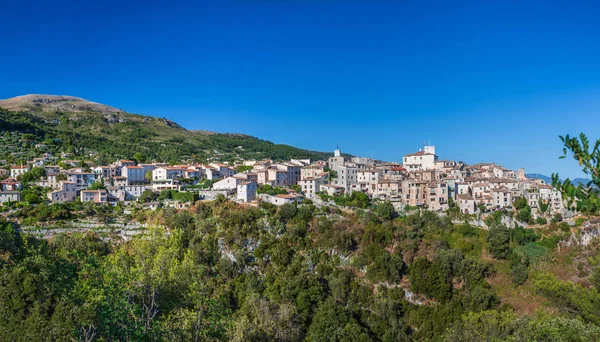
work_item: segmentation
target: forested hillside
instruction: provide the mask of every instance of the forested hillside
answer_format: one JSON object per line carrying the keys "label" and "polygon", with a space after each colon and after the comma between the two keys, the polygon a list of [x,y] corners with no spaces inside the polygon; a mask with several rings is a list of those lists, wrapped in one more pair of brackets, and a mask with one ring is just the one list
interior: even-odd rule
{"label": "forested hillside", "polygon": [[[397,341],[420,340],[452,341],[529,340],[587,341],[600,339],[600,295],[597,289],[599,253],[595,246],[557,249],[559,242],[571,237],[568,225],[554,223],[545,230],[509,229],[493,222],[489,231],[454,223],[428,212],[403,214],[391,219],[387,210],[362,211],[344,215],[335,208],[318,209],[308,202],[300,205],[245,207],[221,200],[209,204],[199,202],[190,210],[135,211],[129,218],[158,228],[128,242],[111,243],[94,233],[59,235],[48,241],[17,233],[15,224],[3,221],[0,237],[0,340],[119,340],[202,341],[207,340],[268,341]],[[568,281],[574,278],[579,279],[577,286]]]}
{"label": "forested hillside", "polygon": [[[250,159],[267,158],[281,160],[297,158],[325,159],[331,154],[304,150],[287,145],[276,144],[243,134],[226,134],[201,131],[190,131],[167,119],[127,113],[107,106],[72,97],[30,95],[0,101],[0,126],[5,135],[9,132],[15,135],[12,140],[4,138],[2,142],[9,149],[3,149],[0,158],[23,158],[22,153],[34,155],[41,150],[32,150],[32,144],[43,143],[49,146],[52,151],[68,151],[82,158],[88,158],[90,153],[97,154],[104,158],[132,158],[135,153],[141,153],[149,160],[174,161],[184,158],[232,160],[237,158]],[[23,141],[18,133],[34,134]]]}

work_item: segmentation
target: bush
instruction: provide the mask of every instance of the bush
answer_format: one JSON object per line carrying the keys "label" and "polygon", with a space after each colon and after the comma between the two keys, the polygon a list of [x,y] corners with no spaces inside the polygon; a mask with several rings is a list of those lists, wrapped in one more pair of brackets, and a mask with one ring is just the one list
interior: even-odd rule
{"label": "bush", "polygon": [[511,278],[514,284],[518,286],[523,284],[527,279],[528,275],[528,266],[523,263],[519,262],[512,265],[511,266],[510,272]]}
{"label": "bush", "polygon": [[295,204],[291,203],[285,203],[279,207],[279,215],[280,215],[282,219],[287,220],[292,219],[297,214],[298,210]]}
{"label": "bush", "polygon": [[538,217],[536,220],[536,224],[540,225],[544,225],[548,223],[547,222],[546,218],[542,217]]}
{"label": "bush", "polygon": [[506,259],[509,254],[510,250],[509,243],[509,232],[507,228],[503,225],[497,224],[493,224],[489,229],[488,239],[489,247],[489,251],[492,256],[497,259]]}

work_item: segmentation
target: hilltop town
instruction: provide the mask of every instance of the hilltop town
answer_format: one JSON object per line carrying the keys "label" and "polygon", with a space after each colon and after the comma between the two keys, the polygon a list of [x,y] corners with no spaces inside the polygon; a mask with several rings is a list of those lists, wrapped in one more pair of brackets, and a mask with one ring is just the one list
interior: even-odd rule
{"label": "hilltop town", "polygon": [[[139,163],[133,160],[118,160],[109,165],[98,165],[93,161],[68,160],[68,152],[55,157],[46,152],[22,165],[6,165],[0,172],[2,188],[0,195],[0,203],[27,201],[21,194],[23,180],[44,190],[45,200],[51,203],[80,201],[107,204],[141,202],[146,206],[155,208],[163,204],[179,208],[189,206],[194,199],[214,199],[221,195],[231,200],[243,203],[267,202],[278,206],[287,203],[299,203],[306,199],[319,204],[337,205],[341,203],[335,199],[351,196],[354,192],[366,195],[370,203],[391,202],[396,209],[417,208],[443,213],[453,208],[463,214],[482,214],[504,209],[512,210],[515,201],[524,199],[531,209],[531,219],[567,214],[560,193],[542,180],[526,178],[525,169],[509,170],[494,163],[483,163],[471,165],[458,161],[439,159],[434,146],[426,146],[416,152],[404,155],[401,163],[381,161],[363,157],[344,157],[338,147],[328,160],[293,159],[285,161],[263,160],[245,160],[234,163],[213,162],[206,164]],[[180,200],[172,196],[162,197],[162,204],[156,201],[164,191],[193,194]]]}

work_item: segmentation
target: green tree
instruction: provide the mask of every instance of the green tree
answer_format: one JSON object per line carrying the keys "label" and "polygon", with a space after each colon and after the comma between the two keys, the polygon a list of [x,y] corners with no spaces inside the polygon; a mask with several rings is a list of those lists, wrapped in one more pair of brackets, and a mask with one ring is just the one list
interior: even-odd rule
{"label": "green tree", "polygon": [[513,202],[513,207],[518,210],[520,210],[528,206],[528,203],[526,198],[522,197],[517,197]]}
{"label": "green tree", "polygon": [[157,194],[153,191],[149,189],[147,190],[145,190],[140,197],[140,201],[144,202],[145,203],[154,201],[158,199],[159,195]]}
{"label": "green tree", "polygon": [[489,251],[492,256],[496,259],[505,259],[508,257],[510,250],[509,242],[510,238],[509,232],[506,226],[501,224],[495,223],[490,226],[488,233],[488,239]]}
{"label": "green tree", "polygon": [[568,179],[561,181],[558,174],[552,174],[552,185],[561,190],[563,197],[566,201],[569,208],[576,210],[580,212],[593,214],[597,212],[600,208],[600,138],[596,141],[593,147],[590,146],[589,140],[585,134],[581,133],[579,137],[563,136],[559,136],[564,145],[563,154],[560,159],[566,158],[569,151],[573,159],[577,161],[583,172],[591,177],[591,181],[587,184],[574,184]]}
{"label": "green tree", "polygon": [[298,210],[296,204],[292,203],[285,203],[279,207],[279,215],[280,215],[282,219],[287,220],[292,219],[298,212]]}
{"label": "green tree", "polygon": [[388,201],[376,205],[378,206],[375,209],[376,214],[384,220],[390,220],[394,217],[395,213],[395,210],[392,203]]}

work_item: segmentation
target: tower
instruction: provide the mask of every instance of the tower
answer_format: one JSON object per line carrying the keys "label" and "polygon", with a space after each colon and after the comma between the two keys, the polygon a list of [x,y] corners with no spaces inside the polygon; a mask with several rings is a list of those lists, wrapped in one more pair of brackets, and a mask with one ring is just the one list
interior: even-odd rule
{"label": "tower", "polygon": [[340,157],[341,155],[341,151],[338,145],[337,147],[334,151],[334,156],[336,157]]}
{"label": "tower", "polygon": [[427,154],[434,154],[435,156],[435,146],[427,145],[425,146],[424,147],[424,152]]}

